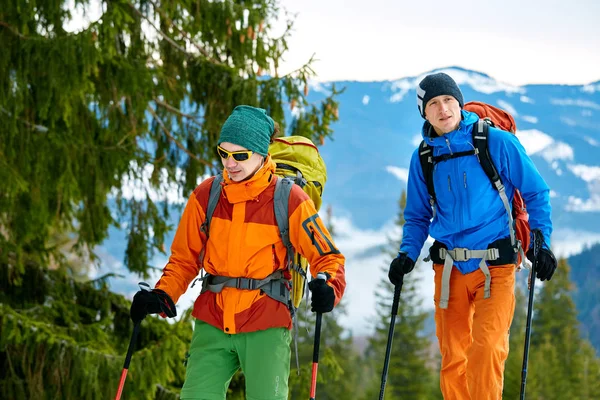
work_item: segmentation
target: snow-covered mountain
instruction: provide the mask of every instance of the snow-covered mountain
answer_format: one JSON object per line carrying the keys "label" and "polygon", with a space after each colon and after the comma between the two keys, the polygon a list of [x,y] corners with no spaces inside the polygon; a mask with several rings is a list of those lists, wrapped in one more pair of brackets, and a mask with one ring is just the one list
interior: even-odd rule
{"label": "snow-covered mountain", "polygon": [[[326,142],[321,151],[329,169],[323,204],[332,206],[337,237],[335,242],[347,258],[348,289],[345,299],[349,312],[343,319],[345,325],[357,334],[369,333],[370,329],[369,317],[374,316],[375,300],[373,294],[378,281],[386,275],[382,268],[389,264],[390,257],[382,253],[389,236],[399,236],[393,226],[400,194],[406,184],[410,156],[421,140],[420,131],[423,121],[417,110],[415,86],[428,72],[420,76],[380,82],[334,82],[337,88],[347,88],[340,97],[340,120],[334,127],[334,140]],[[516,120],[519,138],[552,189],[553,220],[554,224],[553,247],[558,254],[565,256],[579,252],[587,244],[600,242],[600,81],[583,86],[549,85],[514,86],[501,83],[482,73],[451,67],[430,72],[443,71],[452,76],[462,89],[465,101],[477,100],[496,105],[512,113]],[[103,269],[96,274],[122,268],[125,240],[125,231],[112,230],[109,238],[99,250],[104,260]],[[433,288],[431,268],[424,264],[416,272],[422,279],[422,292],[426,307],[432,307]],[[111,280],[113,289],[132,295],[135,290],[136,277]],[[332,83],[312,83],[309,99],[317,101],[330,90]],[[188,307],[200,289],[196,286],[183,297],[178,307]],[[159,256],[152,261],[156,267],[163,267],[167,257]],[[177,224],[178,215],[171,223]]]}

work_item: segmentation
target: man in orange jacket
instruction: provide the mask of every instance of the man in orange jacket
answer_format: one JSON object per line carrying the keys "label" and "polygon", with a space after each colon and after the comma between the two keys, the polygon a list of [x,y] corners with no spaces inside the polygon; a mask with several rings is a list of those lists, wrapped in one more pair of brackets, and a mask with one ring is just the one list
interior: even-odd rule
{"label": "man in orange jacket", "polygon": [[[220,197],[208,227],[208,236],[201,230],[205,222],[210,190],[214,177],[204,180],[194,191],[186,205],[171,248],[171,256],[155,289],[136,293],[131,308],[132,321],[139,322],[148,314],[165,312],[168,317],[176,314],[174,305],[203,267],[211,281],[225,284],[209,286],[206,280],[200,295],[195,301],[193,315],[196,319],[187,365],[186,377],[180,399],[224,400],[230,380],[240,367],[245,375],[247,399],[274,400],[287,399],[290,367],[290,347],[292,320],[288,306],[289,292],[286,248],[281,239],[274,212],[275,166],[268,153],[268,147],[276,130],[274,121],[261,109],[248,106],[237,106],[223,125],[217,147],[224,168]],[[336,248],[308,195],[299,186],[293,185],[289,201],[289,236],[294,248],[308,260],[311,274],[324,273],[328,279],[313,280],[309,285],[312,292],[311,306],[314,312],[329,312],[340,301],[345,289],[344,257]]]}

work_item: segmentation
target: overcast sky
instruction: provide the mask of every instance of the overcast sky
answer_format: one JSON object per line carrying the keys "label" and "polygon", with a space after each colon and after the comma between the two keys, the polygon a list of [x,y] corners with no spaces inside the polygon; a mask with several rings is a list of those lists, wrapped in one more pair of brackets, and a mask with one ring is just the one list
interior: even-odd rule
{"label": "overcast sky", "polygon": [[416,75],[443,66],[458,66],[486,73],[496,79],[510,84],[547,83],[583,84],[600,80],[600,0],[507,0],[486,2],[465,0],[442,1],[436,0],[417,1],[389,0],[284,0],[280,3],[289,11],[297,14],[295,30],[289,43],[286,66],[294,69],[301,65],[314,53],[320,61],[314,65],[319,80],[389,80]]}

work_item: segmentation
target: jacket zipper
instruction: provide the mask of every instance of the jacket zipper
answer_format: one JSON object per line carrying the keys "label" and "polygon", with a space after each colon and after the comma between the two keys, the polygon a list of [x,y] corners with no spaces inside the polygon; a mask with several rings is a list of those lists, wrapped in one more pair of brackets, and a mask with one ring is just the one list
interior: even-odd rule
{"label": "jacket zipper", "polygon": [[463,172],[464,182],[464,187],[466,196],[467,214],[468,219],[471,220],[472,216],[471,217],[471,212],[470,193],[468,187],[467,180],[467,176],[466,171]]}
{"label": "jacket zipper", "polygon": [[445,137],[445,141],[449,150],[451,155],[453,155],[452,149],[451,148],[450,143],[447,137]]}

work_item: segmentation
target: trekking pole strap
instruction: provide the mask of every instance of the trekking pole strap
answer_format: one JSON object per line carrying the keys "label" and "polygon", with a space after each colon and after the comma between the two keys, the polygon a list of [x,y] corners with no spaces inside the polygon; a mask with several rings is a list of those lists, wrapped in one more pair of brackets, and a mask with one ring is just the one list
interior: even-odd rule
{"label": "trekking pole strap", "polygon": [[450,279],[454,261],[466,261],[473,258],[480,258],[479,268],[481,269],[485,277],[484,294],[484,298],[489,298],[491,295],[491,276],[486,260],[497,260],[500,256],[498,248],[492,248],[484,250],[472,250],[464,248],[457,248],[450,250],[443,248],[439,249],[440,256],[444,261],[444,265],[442,273],[441,290],[439,305],[440,309],[447,309],[448,307],[450,288]]}

